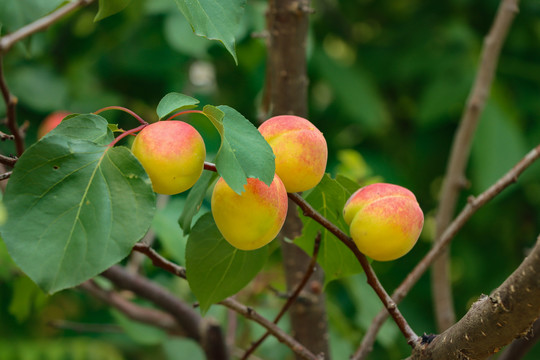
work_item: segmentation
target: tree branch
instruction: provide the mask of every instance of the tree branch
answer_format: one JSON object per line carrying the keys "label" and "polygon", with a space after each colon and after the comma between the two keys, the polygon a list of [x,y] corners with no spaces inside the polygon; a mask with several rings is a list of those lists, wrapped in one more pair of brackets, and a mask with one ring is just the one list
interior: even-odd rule
{"label": "tree branch", "polygon": [[[473,136],[490,90],[502,45],[518,9],[518,0],[502,0],[492,27],[484,41],[479,68],[458,128],[453,143],[440,198],[436,219],[436,233],[435,238],[439,239],[453,217],[459,193],[465,178],[465,168],[469,157]],[[451,287],[449,279],[449,254],[447,250],[433,265],[432,282],[431,280],[437,323],[440,332],[455,323],[455,317],[452,300]]]}
{"label": "tree branch", "polygon": [[108,279],[116,286],[120,288],[132,291],[139,296],[148,300],[171,315],[184,330],[186,335],[199,343],[203,349],[208,359],[220,360],[229,358],[229,356],[219,324],[216,324],[213,320],[204,319],[190,306],[181,301],[165,289],[143,277],[135,274],[130,274],[123,268],[119,266],[113,266],[102,273],[101,275]]}
{"label": "tree branch", "polygon": [[388,294],[378,279],[366,256],[359,251],[352,239],[335,225],[310,206],[299,194],[293,193],[288,193],[289,198],[297,204],[302,210],[305,216],[312,218],[331,232],[353,252],[366,274],[368,284],[373,288],[385,307],[392,317],[405,337],[409,345],[415,346],[417,341],[418,337],[411,328],[399,310],[395,302]]}
{"label": "tree branch", "polygon": [[522,337],[514,340],[497,358],[497,360],[518,360],[523,358],[528,352],[540,339],[540,317],[534,323],[529,332]]}
{"label": "tree branch", "polygon": [[[510,170],[488,189],[475,198],[470,196],[468,203],[452,223],[448,226],[443,234],[437,240],[432,248],[410,273],[392,294],[392,298],[398,305],[410,290],[414,286],[429,267],[443,251],[457,233],[477,210],[500,193],[511,184],[515,183],[520,175],[533,163],[540,157],[540,144],[533,149]],[[387,312],[383,308],[374,319],[365,335],[359,348],[352,358],[352,360],[356,360],[365,359],[371,350],[377,334],[380,328],[388,316]]]}
{"label": "tree branch", "polygon": [[540,237],[534,248],[517,269],[495,290],[488,296],[483,295],[478,301],[473,304],[465,316],[453,326],[441,334],[437,336],[429,343],[425,343],[413,350],[412,359],[417,360],[428,360],[435,359],[439,360],[462,359],[475,360],[485,359],[518,336],[527,334],[532,325],[540,315]]}
{"label": "tree branch", "polygon": [[49,14],[25,26],[10,34],[6,35],[0,39],[0,55],[6,53],[15,43],[35,33],[46,29],[66,15],[77,8],[87,6],[95,0],[79,0],[77,1],[71,2]]}
{"label": "tree branch", "polygon": [[[235,311],[241,315],[258,323],[264,327],[275,337],[281,342],[285,344],[298,355],[305,359],[314,360],[318,360],[318,358],[297,341],[271,322],[257,313],[253,309],[241,304],[237,301],[230,297],[219,303]],[[185,268],[175,264],[164,258],[155,251],[146,245],[138,243],[133,249],[136,251],[142,252],[150,258],[155,266],[163,269],[179,277],[186,279],[186,273]]]}

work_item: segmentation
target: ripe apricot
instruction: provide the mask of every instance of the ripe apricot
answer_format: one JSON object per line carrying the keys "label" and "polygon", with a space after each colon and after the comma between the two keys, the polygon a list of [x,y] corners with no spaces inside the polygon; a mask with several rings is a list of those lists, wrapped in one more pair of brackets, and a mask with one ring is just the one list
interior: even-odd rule
{"label": "ripe apricot", "polygon": [[290,115],[283,115],[270,118],[259,127],[260,132],[272,148],[275,156],[276,172],[283,182],[288,192],[297,192],[309,190],[318,184],[325,172],[328,156],[327,143],[322,133],[309,121],[301,117]]}
{"label": "ripe apricot", "polygon": [[275,175],[270,187],[258,179],[248,178],[244,193],[238,194],[220,177],[214,188],[211,200],[211,208],[216,225],[225,239],[233,246],[242,250],[253,250],[264,246],[276,237],[284,223],[287,211],[288,203],[286,190],[279,177]]}
{"label": "ripe apricot", "polygon": [[375,260],[382,261],[394,260],[408,253],[415,244],[422,230],[424,218],[423,213],[413,193],[407,189],[397,185],[382,183],[377,183],[361,188],[352,195],[344,206],[344,219],[350,227],[350,233],[352,238],[360,251]]}
{"label": "ripe apricot", "polygon": [[206,151],[204,142],[197,130],[187,123],[180,121],[160,121],[149,125],[139,132],[132,145],[132,152],[139,160],[150,177],[154,191],[158,193],[170,195],[180,193],[192,187],[199,178],[203,170]]}

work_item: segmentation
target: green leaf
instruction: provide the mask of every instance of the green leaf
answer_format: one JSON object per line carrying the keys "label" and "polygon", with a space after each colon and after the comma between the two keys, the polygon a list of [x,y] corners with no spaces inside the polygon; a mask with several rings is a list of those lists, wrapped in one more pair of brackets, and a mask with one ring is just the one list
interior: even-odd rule
{"label": "green leaf", "polygon": [[157,114],[160,120],[172,114],[181,110],[194,108],[199,102],[199,100],[183,94],[174,92],[166,95],[162,98],[157,107]]}
{"label": "green leaf", "polygon": [[180,10],[189,22],[197,35],[205,37],[211,40],[217,40],[221,42],[233,57],[236,63],[238,63],[235,47],[235,34],[239,26],[245,8],[246,0],[196,0],[192,1],[182,0],[175,0]]}
{"label": "green leaf", "polygon": [[[8,213],[8,221],[1,229],[3,238],[13,260],[26,274],[44,290],[51,293],[79,284],[101,272],[130,254],[133,245],[144,235],[150,225],[155,208],[155,198],[149,178],[140,164],[126,147],[113,148],[83,139],[96,136],[93,132],[80,129],[80,139],[57,135],[47,136],[26,150],[17,163],[6,189],[4,200]],[[106,121],[98,116],[86,118],[104,130],[99,142],[108,143],[113,138],[103,135],[109,132]],[[66,125],[76,118],[66,120]]]}
{"label": "green leaf", "polygon": [[[362,272],[362,267],[350,249],[325,228],[313,219],[303,216],[300,210],[300,217],[303,223],[303,229],[302,234],[293,241],[311,256],[313,252],[314,240],[318,232],[321,231],[321,245],[317,260],[325,272],[325,285],[333,280]],[[331,179],[327,173],[318,185],[309,194],[305,200],[316,210],[322,215],[337,226],[346,233],[349,233],[348,227],[343,218],[342,214],[345,203],[352,194],[358,187],[353,185],[353,181],[341,176],[336,179]]]}
{"label": "green leaf", "polygon": [[201,312],[205,313],[209,308],[211,304],[216,303],[238,292],[253,279],[262,268],[268,256],[267,247],[252,251],[245,251],[239,250],[230,245],[223,237],[215,224],[211,214],[207,213],[200,218],[193,228],[186,247],[186,265],[187,279],[191,289],[199,301]]}
{"label": "green leaf", "polygon": [[5,0],[0,2],[0,23],[6,28],[8,32],[12,32],[38,19],[57,8],[65,0],[19,0],[15,1]]}
{"label": "green leaf", "polygon": [[208,189],[219,176],[216,172],[205,171],[194,186],[193,186],[188,195],[182,212],[178,220],[179,225],[183,230],[183,234],[186,235],[190,233],[193,218],[199,211]]}
{"label": "green leaf", "polygon": [[121,11],[127,7],[132,0],[99,0],[99,9],[93,21],[98,21],[115,14]]}
{"label": "green leaf", "polygon": [[247,177],[259,179],[269,186],[273,180],[275,169],[275,158],[272,150],[270,146],[251,122],[250,122],[237,111],[227,106],[221,106],[215,107],[208,105],[204,107],[203,111],[216,127],[222,138],[221,145],[215,160],[216,167],[218,172],[232,189],[239,194],[244,191],[244,187],[247,182]]}

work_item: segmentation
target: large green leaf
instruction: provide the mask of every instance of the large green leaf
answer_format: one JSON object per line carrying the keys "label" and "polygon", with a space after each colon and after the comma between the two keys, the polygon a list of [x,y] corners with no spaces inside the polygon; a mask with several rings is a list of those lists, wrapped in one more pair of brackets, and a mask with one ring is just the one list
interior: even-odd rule
{"label": "large green leaf", "polygon": [[94,21],[98,21],[105,18],[115,14],[121,11],[128,6],[131,0],[99,0],[99,9]]}
{"label": "large green leaf", "polygon": [[269,186],[273,180],[275,169],[275,158],[272,150],[270,146],[255,127],[244,117],[238,112],[232,108],[227,106],[219,106],[217,107],[206,105],[203,110],[219,132],[222,138],[221,145],[215,160],[217,171],[223,177],[226,182],[235,192],[240,193],[244,191],[244,186],[247,182],[248,177],[260,179]]}
{"label": "large green leaf", "polygon": [[245,251],[239,250],[230,245],[222,236],[214,222],[212,215],[209,213],[202,216],[192,229],[186,248],[186,274],[191,289],[199,301],[201,310],[204,314],[212,304],[216,303],[236,293],[249,283],[262,268],[268,256],[267,247],[251,251]]}
{"label": "large green leaf", "polygon": [[166,95],[162,98],[157,107],[157,114],[160,120],[167,116],[184,109],[189,109],[195,107],[199,102],[199,100],[183,94],[174,92]]}
{"label": "large green leaf", "polygon": [[[300,210],[300,216],[304,226],[303,227],[302,235],[293,241],[304,250],[310,256],[313,252],[314,240],[318,232],[321,231],[321,243],[319,253],[317,260],[325,272],[325,285],[332,280],[348,276],[357,273],[362,272],[362,267],[350,249],[325,228],[312,219],[304,216]],[[317,187],[312,190],[306,198],[307,202],[322,215],[340,228],[345,233],[349,232],[348,227],[343,218],[342,214],[345,203],[356,188],[353,181],[341,176],[332,180],[327,173]]]}
{"label": "large green leaf", "polygon": [[52,11],[61,4],[65,0],[19,0],[15,1],[11,0],[0,0],[0,23],[10,32],[12,32],[43,16]]}
{"label": "large green leaf", "polygon": [[78,284],[96,275],[121,260],[129,254],[133,245],[144,235],[150,225],[155,208],[155,197],[148,177],[140,164],[126,147],[111,148],[104,144],[112,139],[105,120],[97,115],[82,116],[102,130],[102,136],[97,136],[102,144],[84,138],[96,138],[96,134],[83,128],[78,132],[79,139],[59,134],[74,121],[79,121],[81,117],[71,118],[60,124],[55,134],[50,134],[26,150],[17,163],[6,189],[4,200],[8,213],[8,220],[1,229],[3,239],[13,260],[30,278],[46,291],[52,293]]}
{"label": "large green leaf", "polygon": [[222,42],[237,64],[237,59],[235,47],[235,34],[240,23],[245,8],[246,0],[175,0],[180,10],[189,22],[197,35]]}

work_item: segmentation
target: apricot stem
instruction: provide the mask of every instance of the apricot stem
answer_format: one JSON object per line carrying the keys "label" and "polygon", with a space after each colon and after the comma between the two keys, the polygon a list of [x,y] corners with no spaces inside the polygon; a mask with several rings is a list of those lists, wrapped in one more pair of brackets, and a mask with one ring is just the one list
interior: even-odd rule
{"label": "apricot stem", "polygon": [[141,130],[150,124],[147,123],[126,131],[121,134],[111,142],[108,146],[109,147],[113,147],[116,143],[122,139],[127,136],[135,133]]}
{"label": "apricot stem", "polygon": [[104,111],[111,110],[120,110],[125,112],[131,115],[135,118],[143,125],[148,125],[148,123],[137,114],[131,110],[124,107],[118,106],[109,106],[98,110],[93,113],[96,114],[96,115]]}
{"label": "apricot stem", "polygon": [[166,121],[172,120],[174,118],[181,115],[192,113],[197,113],[205,115],[205,114],[203,111],[199,110],[183,110],[185,111],[178,112],[174,114],[165,120]]}
{"label": "apricot stem", "polygon": [[204,162],[204,169],[207,170],[215,172],[217,172],[217,169],[215,164],[208,162]]}

